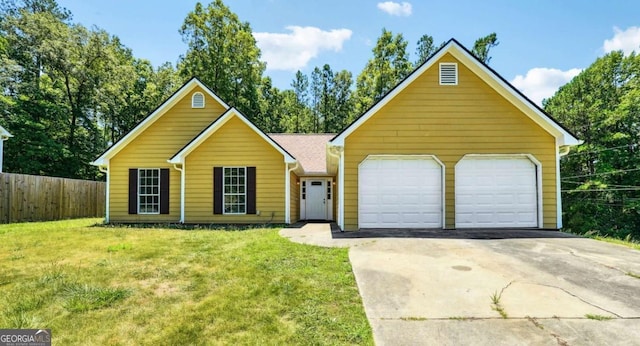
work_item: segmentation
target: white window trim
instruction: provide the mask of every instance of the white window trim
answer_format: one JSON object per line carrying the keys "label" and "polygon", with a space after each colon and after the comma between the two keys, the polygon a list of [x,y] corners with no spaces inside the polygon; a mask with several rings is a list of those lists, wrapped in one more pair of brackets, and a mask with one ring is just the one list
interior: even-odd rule
{"label": "white window trim", "polygon": [[[454,86],[458,85],[459,80],[458,65],[459,64],[451,62],[447,62],[445,63],[440,63],[439,66],[439,85],[446,86]],[[455,82],[453,83],[443,83],[442,78],[442,67],[447,65],[456,67],[455,68]]]}
{"label": "white window trim", "polygon": [[[159,215],[161,207],[160,205],[161,201],[161,195],[160,191],[161,185],[161,179],[160,168],[138,168],[137,197],[137,208],[138,214],[145,215]],[[158,175],[158,194],[140,194],[141,180],[141,176],[140,171],[150,171],[152,170],[157,171]],[[140,207],[141,207],[140,197],[144,195],[145,196],[158,196],[158,212],[142,212]]]}
{"label": "white window trim", "polygon": [[[222,183],[222,199],[223,215],[247,215],[247,173],[248,171],[246,166],[225,166],[221,169],[223,170]],[[234,168],[240,168],[244,169],[244,183],[243,181],[244,189],[244,212],[240,213],[230,213],[226,212],[226,207],[225,196],[229,195],[233,195],[238,196],[241,194],[237,193],[231,193],[227,194],[225,191],[226,181],[226,170]]]}
{"label": "white window trim", "polygon": [[[205,97],[203,93],[199,92],[195,92],[192,96],[192,108],[205,108]],[[195,104],[195,100],[196,96],[198,96],[202,97],[202,106],[198,106]]]}

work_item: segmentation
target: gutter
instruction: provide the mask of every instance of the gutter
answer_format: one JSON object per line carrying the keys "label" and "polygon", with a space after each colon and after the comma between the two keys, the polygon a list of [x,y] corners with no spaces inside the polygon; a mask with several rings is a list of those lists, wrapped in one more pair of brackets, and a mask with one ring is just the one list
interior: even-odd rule
{"label": "gutter", "polygon": [[180,198],[180,219],[179,221],[182,225],[185,221],[185,189],[186,191],[185,182],[186,181],[185,174],[185,164],[183,161],[180,168],[179,169],[178,164],[173,164],[173,168],[179,171],[180,171],[181,175]]}
{"label": "gutter", "polygon": [[[339,163],[338,164],[338,213],[336,220],[341,232],[344,232],[344,147],[327,144],[327,153],[331,156],[338,159]],[[339,153],[333,153],[334,150]]]}
{"label": "gutter", "polygon": [[106,190],[105,197],[106,201],[105,206],[105,223],[109,224],[110,211],[110,207],[109,203],[110,199],[110,176],[108,166],[107,166],[102,165],[98,166],[99,171],[106,174]]}
{"label": "gutter", "polygon": [[299,167],[299,162],[295,160],[295,165],[293,168],[289,168],[289,163],[285,163],[285,223],[290,224],[291,222],[291,200],[290,195],[291,191],[290,186],[290,173]]}
{"label": "gutter", "polygon": [[563,145],[558,148],[558,153],[560,158],[561,157],[566,156],[570,151],[571,150],[571,146],[567,145]]}

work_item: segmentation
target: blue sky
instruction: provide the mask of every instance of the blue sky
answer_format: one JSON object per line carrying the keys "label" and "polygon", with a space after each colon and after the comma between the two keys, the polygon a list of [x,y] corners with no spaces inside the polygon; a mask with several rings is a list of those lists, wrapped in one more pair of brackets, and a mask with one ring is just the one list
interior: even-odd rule
{"label": "blue sky", "polygon": [[[552,95],[556,89],[608,51],[616,49],[640,51],[640,2],[625,0],[596,1],[556,0],[517,1],[497,0],[471,1],[438,1],[298,0],[226,0],[225,4],[244,21],[249,21],[268,66],[266,73],[278,88],[288,88],[297,68],[308,74],[315,67],[329,63],[334,71],[347,69],[357,76],[372,55],[371,50],[383,27],[395,33],[402,33],[408,42],[412,61],[415,57],[415,42],[424,34],[432,35],[437,43],[454,37],[469,48],[477,38],[496,31],[500,44],[492,52],[491,67],[537,102]],[[73,12],[74,21],[90,27],[95,25],[120,38],[136,57],[148,59],[156,66],[166,61],[174,63],[187,50],[178,31],[186,15],[194,8],[196,1],[86,0],[58,0],[59,4]]]}

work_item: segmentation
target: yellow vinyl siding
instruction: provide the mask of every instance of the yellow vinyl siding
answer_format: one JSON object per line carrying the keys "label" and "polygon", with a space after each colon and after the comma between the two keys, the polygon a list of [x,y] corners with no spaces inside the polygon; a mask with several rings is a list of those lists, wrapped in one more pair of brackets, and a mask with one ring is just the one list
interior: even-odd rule
{"label": "yellow vinyl siding", "polygon": [[[185,165],[186,171],[186,187],[185,222],[190,223],[265,223],[270,222],[283,223],[285,215],[285,165],[283,155],[274,148],[237,117],[233,117],[186,157]],[[256,210],[260,211],[262,215],[213,215],[213,170],[215,166],[226,167],[236,166],[245,167],[256,167]]]}
{"label": "yellow vinyl siding", "polygon": [[350,135],[345,139],[345,229],[354,230],[358,228],[358,166],[369,154],[433,154],[445,164],[445,196],[446,228],[453,228],[455,224],[455,195],[454,188],[455,164],[466,154],[531,154],[542,163],[542,190],[544,227],[556,228],[556,213],[555,138],[535,123],[462,64],[458,63],[459,82],[457,86],[439,86],[438,66],[440,62],[458,62],[448,53]]}
{"label": "yellow vinyl siding", "polygon": [[290,217],[292,223],[297,222],[300,218],[300,198],[299,183],[299,179],[292,171],[290,174]]}
{"label": "yellow vinyl siding", "polygon": [[[180,173],[167,163],[169,159],[208,125],[222,114],[225,110],[219,103],[200,88],[196,87],[186,95],[142,133],[113,157],[110,161],[110,222],[178,222],[180,217]],[[170,214],[158,215],[128,215],[128,172],[130,168],[170,168]],[[197,91],[203,92],[205,96],[205,108],[191,109],[191,95]]]}

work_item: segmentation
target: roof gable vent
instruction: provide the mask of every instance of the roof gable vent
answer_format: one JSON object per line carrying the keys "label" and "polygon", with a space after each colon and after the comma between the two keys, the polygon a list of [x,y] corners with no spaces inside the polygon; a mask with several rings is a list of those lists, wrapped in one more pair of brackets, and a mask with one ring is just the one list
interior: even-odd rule
{"label": "roof gable vent", "polygon": [[192,108],[204,108],[205,104],[205,100],[204,96],[201,92],[197,92],[192,95]]}
{"label": "roof gable vent", "polygon": [[458,74],[457,63],[439,63],[440,71],[440,85],[458,85]]}

